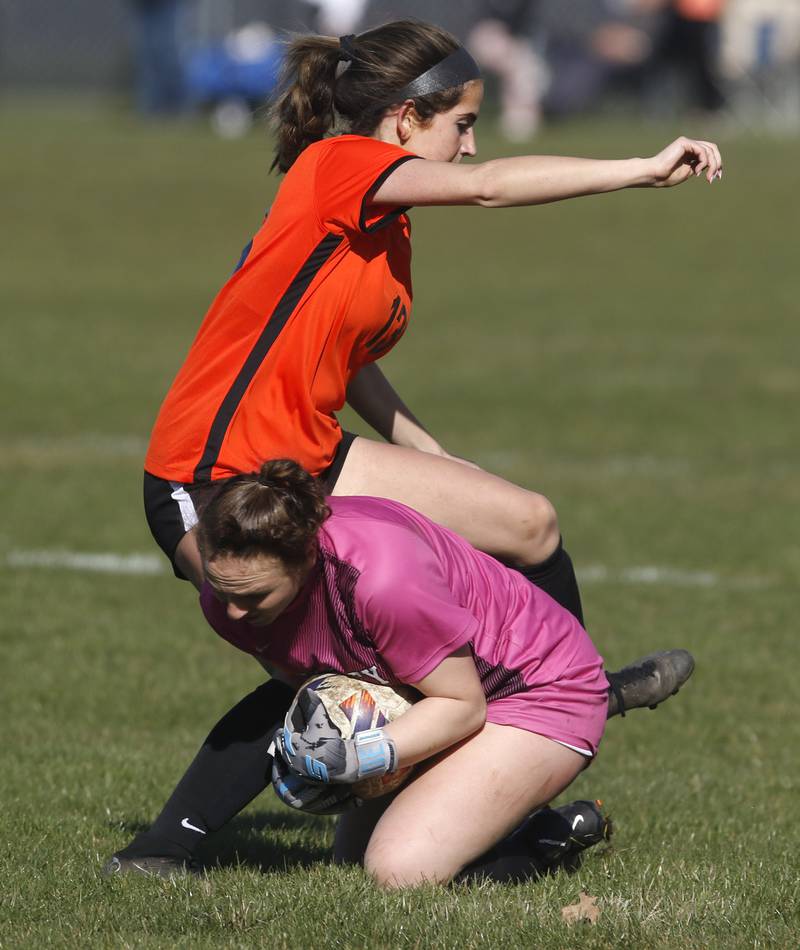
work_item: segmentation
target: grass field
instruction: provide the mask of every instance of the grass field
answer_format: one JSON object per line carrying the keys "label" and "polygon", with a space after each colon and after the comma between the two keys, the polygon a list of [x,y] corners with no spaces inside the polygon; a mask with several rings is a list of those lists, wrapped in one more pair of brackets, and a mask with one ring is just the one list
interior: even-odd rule
{"label": "grass field", "polygon": [[[664,708],[610,723],[601,757],[567,797],[603,797],[617,824],[614,846],[590,852],[580,872],[526,885],[379,893],[359,873],[329,867],[330,821],[302,820],[264,795],[209,844],[205,859],[220,864],[204,881],[101,880],[101,861],[149,822],[218,715],[259,681],[257,668],[206,629],[187,586],[147,569],[157,564],[140,505],[141,462],[151,421],[205,308],[257,224],[275,186],[264,141],[218,142],[198,123],[144,126],[111,108],[10,101],[0,107],[4,136],[0,199],[5,235],[0,278],[4,516],[0,536],[3,675],[1,764],[0,947],[68,947],[794,947],[800,944],[797,594],[800,577],[797,224],[800,142],[724,135],[725,180],[664,193],[639,191],[522,211],[428,210],[415,212],[415,312],[409,334],[384,365],[401,393],[449,449],[553,498],[579,573],[590,632],[612,667],[659,646],[686,646],[698,658],[694,681]],[[548,130],[536,150],[614,157],[653,152],[679,130],[593,123]],[[583,891],[598,898],[598,924],[566,927],[559,912]],[[484,155],[501,149],[487,129]]]}

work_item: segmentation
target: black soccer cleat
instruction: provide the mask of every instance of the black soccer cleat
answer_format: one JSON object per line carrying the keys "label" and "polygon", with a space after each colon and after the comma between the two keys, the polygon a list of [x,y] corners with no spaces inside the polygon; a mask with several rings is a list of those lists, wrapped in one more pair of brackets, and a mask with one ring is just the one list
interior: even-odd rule
{"label": "black soccer cleat", "polygon": [[563,867],[574,869],[580,862],[580,856],[587,849],[603,841],[608,841],[613,833],[613,824],[610,818],[603,814],[601,801],[578,800],[555,808],[545,807],[530,817],[525,828],[525,835],[532,848],[537,863],[543,872],[551,872]]}
{"label": "black soccer cleat", "polygon": [[203,873],[201,866],[195,862],[167,856],[154,856],[126,857],[116,853],[109,860],[102,869],[102,876],[108,878],[131,874],[168,879],[189,875],[199,876]]}
{"label": "black soccer cleat", "polygon": [[606,672],[609,688],[607,719],[618,714],[624,716],[627,710],[643,707],[655,708],[670,696],[676,694],[692,674],[695,665],[693,656],[687,650],[676,649],[650,654],[615,672]]}
{"label": "black soccer cleat", "polygon": [[602,813],[602,800],[579,800],[556,808],[552,810],[568,823],[570,829],[568,850],[572,853],[580,852],[603,841],[608,841],[613,833],[613,823],[609,817]]}

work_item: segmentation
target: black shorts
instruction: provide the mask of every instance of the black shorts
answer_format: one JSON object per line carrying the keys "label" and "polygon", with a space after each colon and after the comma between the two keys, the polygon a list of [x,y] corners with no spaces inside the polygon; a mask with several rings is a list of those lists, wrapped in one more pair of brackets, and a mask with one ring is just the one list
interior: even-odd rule
{"label": "black shorts", "polygon": [[[170,561],[176,577],[186,579],[175,563],[175,553],[181,540],[196,524],[204,508],[226,480],[200,483],[189,483],[171,482],[144,471],[144,508],[149,527],[156,542]],[[349,432],[343,432],[332,463],[318,476],[325,485],[326,493],[332,493],[350,448],[356,436]]]}

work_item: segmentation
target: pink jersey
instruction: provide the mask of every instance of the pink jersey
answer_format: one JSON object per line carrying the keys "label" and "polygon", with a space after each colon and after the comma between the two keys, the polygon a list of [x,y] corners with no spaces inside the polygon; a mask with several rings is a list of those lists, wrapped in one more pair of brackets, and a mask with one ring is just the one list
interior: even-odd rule
{"label": "pink jersey", "polygon": [[[320,559],[294,603],[272,624],[263,628],[227,618],[225,605],[216,599],[207,584],[201,593],[201,604],[208,621],[220,636],[293,678],[304,679],[315,673],[329,671],[364,675],[390,684],[419,682],[459,646],[471,647],[489,707],[489,720],[518,726],[519,711],[503,714],[514,706],[500,701],[535,693],[541,700],[552,695],[569,719],[563,693],[567,683],[597,707],[607,702],[602,663],[587,634],[570,613],[520,575],[472,547],[459,536],[401,504],[384,499],[361,497],[328,498],[332,513],[320,532]],[[578,738],[594,751],[603,729],[576,730],[564,727],[562,741]]]}

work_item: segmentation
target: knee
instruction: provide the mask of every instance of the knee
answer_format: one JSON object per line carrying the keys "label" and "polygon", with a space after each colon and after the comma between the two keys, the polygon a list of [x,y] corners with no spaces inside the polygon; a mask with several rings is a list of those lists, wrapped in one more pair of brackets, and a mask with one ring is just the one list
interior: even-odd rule
{"label": "knee", "polygon": [[560,534],[557,514],[553,505],[545,496],[532,492],[527,492],[517,524],[521,535],[521,548],[517,566],[527,566],[540,563],[548,558],[555,550],[558,545]]}
{"label": "knee", "polygon": [[364,859],[364,868],[378,886],[385,889],[392,889],[417,886],[424,883],[448,881],[451,876],[444,869],[436,867],[429,854],[425,855],[417,849],[401,846],[395,842],[387,845],[369,843]]}

